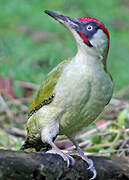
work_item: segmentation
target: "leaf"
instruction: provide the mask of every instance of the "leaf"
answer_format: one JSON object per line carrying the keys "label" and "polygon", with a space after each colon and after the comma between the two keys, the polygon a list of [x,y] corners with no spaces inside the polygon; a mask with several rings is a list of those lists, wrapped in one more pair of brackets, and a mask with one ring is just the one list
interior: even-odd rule
{"label": "leaf", "polygon": [[11,78],[9,77],[6,78],[0,77],[0,94],[2,94],[8,97],[13,99],[17,97],[16,93],[14,91],[13,86],[13,82]]}
{"label": "leaf", "polygon": [[125,125],[125,121],[128,116],[129,112],[129,110],[127,109],[122,110],[119,114],[119,115],[117,119],[118,123],[120,126],[124,126]]}
{"label": "leaf", "polygon": [[62,140],[56,140],[55,143],[58,148],[62,149],[66,149],[71,147],[72,145],[73,147],[73,143],[70,141],[68,141],[64,140],[66,141]]}
{"label": "leaf", "polygon": [[19,150],[22,145],[22,138],[18,138],[16,143],[14,147],[14,150],[17,151]]}
{"label": "leaf", "polygon": [[102,126],[103,125],[106,123],[106,120],[103,119],[99,120],[97,123],[96,121],[96,126],[99,130],[100,127],[102,131],[103,130],[107,127],[105,127],[104,129],[101,128]]}
{"label": "leaf", "polygon": [[40,86],[36,84],[30,82],[22,81],[16,81],[16,84],[21,87],[22,87],[23,91],[23,97],[29,97],[33,94],[34,90],[39,89]]}
{"label": "leaf", "polygon": [[101,144],[102,137],[100,136],[96,136],[91,138],[93,139],[92,140],[93,144]]}

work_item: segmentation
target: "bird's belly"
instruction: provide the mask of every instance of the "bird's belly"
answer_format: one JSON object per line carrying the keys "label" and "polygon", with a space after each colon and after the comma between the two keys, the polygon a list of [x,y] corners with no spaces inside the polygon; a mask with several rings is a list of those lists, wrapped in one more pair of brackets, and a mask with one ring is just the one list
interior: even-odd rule
{"label": "bird's belly", "polygon": [[112,95],[113,86],[109,76],[106,75],[105,79],[102,82],[100,77],[100,79],[94,79],[94,81],[90,82],[90,81],[86,79],[85,81],[81,82],[81,79],[78,83],[76,87],[74,84],[71,88],[71,91],[68,87],[68,92],[65,88],[64,94],[65,98],[64,99],[60,104],[64,110],[64,112],[61,119],[60,118],[59,125],[60,129],[59,134],[64,134],[68,136],[71,136],[75,134],[82,129],[82,128],[87,126],[94,121],[103,110],[105,106],[109,101]]}

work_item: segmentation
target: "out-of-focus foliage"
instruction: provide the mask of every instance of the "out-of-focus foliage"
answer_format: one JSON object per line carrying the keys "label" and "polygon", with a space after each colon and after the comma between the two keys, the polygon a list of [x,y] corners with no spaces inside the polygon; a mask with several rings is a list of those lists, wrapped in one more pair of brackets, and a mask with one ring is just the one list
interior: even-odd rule
{"label": "out-of-focus foliage", "polygon": [[[73,0],[58,0],[54,1],[48,0],[30,0],[32,1],[24,0],[21,1],[17,0],[9,1],[11,0],[1,0],[0,3],[0,75],[5,76],[10,76],[17,80],[25,80],[30,82],[34,82],[40,84],[42,80],[51,69],[61,61],[66,58],[75,55],[76,49],[75,42],[69,33],[65,30],[63,26],[56,22],[43,12],[43,10],[48,9],[54,11],[60,12],[72,17],[86,16],[90,16],[95,17],[99,19],[105,23],[109,30],[111,39],[110,52],[108,60],[109,70],[113,77],[115,84],[115,91],[117,91],[123,87],[129,85],[128,71],[129,73],[129,42],[128,38],[129,30],[129,4],[128,0],[116,0],[118,1],[110,0],[106,1],[100,0],[93,0],[95,1],[87,0],[88,1],[81,0],[77,1]],[[44,38],[40,38],[41,32],[44,33]],[[45,32],[50,32],[50,34],[46,34]],[[31,32],[35,31],[36,35]],[[18,93],[20,91],[17,89]]]}
{"label": "out-of-focus foliage", "polygon": [[119,126],[125,126],[126,125],[125,121],[128,117],[129,113],[129,109],[126,109],[122,110],[119,114],[118,119],[117,117],[118,121]]}

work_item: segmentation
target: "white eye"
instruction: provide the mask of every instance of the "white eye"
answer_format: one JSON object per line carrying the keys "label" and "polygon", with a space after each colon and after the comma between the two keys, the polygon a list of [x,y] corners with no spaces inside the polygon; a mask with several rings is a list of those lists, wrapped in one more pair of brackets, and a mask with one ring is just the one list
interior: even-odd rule
{"label": "white eye", "polygon": [[88,24],[87,29],[88,31],[92,31],[93,30],[93,26],[89,25]]}

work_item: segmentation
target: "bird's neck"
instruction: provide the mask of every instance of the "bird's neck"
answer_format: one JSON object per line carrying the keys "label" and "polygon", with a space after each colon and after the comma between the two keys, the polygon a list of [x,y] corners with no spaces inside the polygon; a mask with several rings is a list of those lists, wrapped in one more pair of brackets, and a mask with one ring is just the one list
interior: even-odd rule
{"label": "bird's neck", "polygon": [[81,47],[83,46],[78,46],[78,50],[76,55],[75,58],[76,60],[82,62],[84,64],[89,62],[90,64],[90,62],[93,63],[98,59],[98,54],[93,53],[89,48]]}
{"label": "bird's neck", "polygon": [[106,63],[105,63],[106,61],[104,57],[102,56],[100,52],[95,50],[94,48],[93,50],[94,46],[93,48],[81,46],[79,43],[78,48],[78,50],[76,55],[75,58],[78,62],[78,60],[80,61],[84,64],[90,63],[91,64],[101,64],[103,65],[105,70],[106,70]]}

